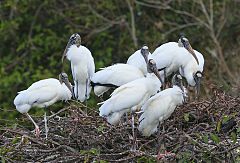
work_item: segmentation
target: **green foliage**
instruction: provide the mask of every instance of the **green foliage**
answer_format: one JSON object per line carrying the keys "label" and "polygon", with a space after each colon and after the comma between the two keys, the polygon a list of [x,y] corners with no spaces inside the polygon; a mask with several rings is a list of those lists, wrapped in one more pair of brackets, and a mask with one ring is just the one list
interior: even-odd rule
{"label": "green foliage", "polygon": [[184,115],[184,119],[187,123],[189,120],[189,113],[185,113]]}
{"label": "green foliage", "polygon": [[231,132],[231,136],[230,134],[231,138],[232,142],[233,140],[233,144],[235,144],[237,141],[237,134],[235,132]]}
{"label": "green foliage", "polygon": [[101,152],[97,149],[93,148],[89,150],[82,150],[81,149],[80,154],[85,155],[84,162],[86,162],[86,163],[90,161],[89,158],[91,155],[99,155],[100,153]]}
{"label": "green foliage", "polygon": [[220,142],[220,139],[216,134],[212,133],[211,132],[210,136],[213,141],[217,144]]}
{"label": "green foliage", "polygon": [[[206,19],[197,1],[173,1],[169,4],[170,8],[166,9],[160,9],[143,5],[131,0],[134,12],[137,42],[137,47],[134,46],[131,30],[131,15],[126,1],[112,0],[97,1],[93,0],[69,1],[45,0],[24,0],[19,1],[15,0],[7,0],[0,3],[0,36],[1,40],[0,51],[0,109],[1,111],[0,118],[13,119],[21,115],[14,109],[13,100],[18,91],[28,88],[33,82],[43,79],[52,77],[56,78],[60,72],[61,68],[61,64],[60,59],[69,38],[72,33],[78,32],[82,37],[83,44],[90,49],[95,60],[96,70],[103,67],[119,62],[126,62],[128,56],[137,50],[142,44],[147,43],[152,52],[158,45],[168,41],[174,41],[178,40],[180,32],[184,32],[191,42],[193,47],[203,53],[206,60],[205,77],[203,85],[205,85],[203,90],[207,90],[205,82],[213,81],[218,84],[224,85],[225,89],[229,89],[229,83],[231,83],[219,67],[219,62],[210,52],[216,50],[216,46],[211,38],[208,29],[202,24],[196,21],[196,17],[207,23]],[[213,5],[214,11],[214,30],[215,34],[221,26],[221,22],[226,21],[218,37],[222,47],[226,61],[233,73],[239,71],[240,64],[238,45],[240,41],[239,36],[239,10],[234,1],[214,1]],[[92,96],[89,102],[90,106],[95,106],[96,102],[98,98]],[[64,105],[64,104],[51,105],[51,109],[55,110]],[[71,74],[69,64],[64,68],[68,69],[67,73]],[[163,5],[166,3],[159,3],[153,6]],[[209,9],[209,4],[205,3],[207,10]],[[185,14],[190,12],[193,16]],[[177,11],[185,11],[180,13]]]}
{"label": "green foliage", "polygon": [[149,157],[143,156],[137,159],[137,163],[143,163],[141,162],[148,163],[155,163],[156,161],[156,159],[152,157],[153,158]]}

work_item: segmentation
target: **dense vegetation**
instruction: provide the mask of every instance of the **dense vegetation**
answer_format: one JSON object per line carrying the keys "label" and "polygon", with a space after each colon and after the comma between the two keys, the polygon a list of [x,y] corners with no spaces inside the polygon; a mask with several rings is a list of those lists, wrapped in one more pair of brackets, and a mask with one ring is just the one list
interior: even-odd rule
{"label": "dense vegetation", "polygon": [[[239,49],[240,38],[239,1],[229,0],[223,1],[219,0],[199,1],[184,0],[180,1],[140,1],[128,0],[124,1],[112,0],[82,0],[78,1],[36,0],[7,0],[0,3],[0,16],[1,20],[0,31],[0,36],[1,40],[0,51],[1,58],[0,63],[0,99],[1,117],[9,117],[14,118],[17,113],[8,111],[15,110],[12,102],[18,91],[25,89],[33,83],[38,80],[51,77],[55,77],[59,74],[61,65],[60,59],[69,37],[73,33],[77,32],[81,34],[83,42],[91,51],[94,57],[97,70],[101,67],[110,65],[117,62],[125,62],[128,57],[146,42],[152,51],[161,43],[178,40],[180,32],[184,33],[189,39],[193,47],[197,50],[203,53],[206,60],[203,85],[202,94],[208,94],[208,85],[212,83],[222,85],[225,90],[229,90],[234,87],[238,86],[239,80],[240,62]],[[92,96],[90,104],[94,104],[95,99]]]}
{"label": "dense vegetation", "polygon": [[[71,101],[70,104],[58,103],[50,107],[53,111],[63,109],[61,113],[51,119],[49,123],[53,126],[50,130],[50,140],[36,139],[31,132],[33,125],[17,112],[13,104],[13,100],[18,91],[25,89],[38,80],[52,77],[56,79],[61,71],[61,57],[70,35],[77,32],[81,35],[83,44],[90,49],[95,60],[96,69],[119,62],[125,62],[130,55],[146,43],[149,47],[151,52],[158,46],[166,42],[178,40],[180,33],[184,33],[189,40],[193,48],[201,52],[205,58],[204,80],[202,82],[200,101],[190,103],[176,111],[167,123],[166,133],[160,132],[166,140],[166,149],[176,153],[176,161],[208,161],[217,162],[225,159],[226,163],[239,159],[239,122],[240,68],[240,18],[240,0],[123,0],[74,0],[70,1],[60,0],[6,0],[0,2],[0,122],[0,156],[3,162],[16,160],[29,161],[50,159],[47,161],[56,160],[51,155],[58,156],[58,159],[91,161],[98,160],[110,160],[129,161],[135,159],[142,161],[154,161],[158,150],[156,143],[160,146],[162,140],[158,140],[156,135],[148,139],[138,136],[139,144],[139,153],[132,154],[129,150],[130,143],[129,138],[130,126],[126,126],[126,130],[118,126],[112,127],[105,123],[98,115],[96,103],[100,100],[93,95],[88,102],[88,109],[92,108],[88,115],[78,111],[85,108],[81,105]],[[32,109],[31,113],[40,125],[43,129],[42,117],[43,113],[42,109]],[[232,127],[225,132],[222,123]],[[67,72],[71,76],[69,65],[65,65]],[[99,137],[102,133],[106,137]],[[216,91],[216,87],[222,89]],[[57,139],[54,135],[60,135]],[[224,94],[228,92],[231,96]]]}

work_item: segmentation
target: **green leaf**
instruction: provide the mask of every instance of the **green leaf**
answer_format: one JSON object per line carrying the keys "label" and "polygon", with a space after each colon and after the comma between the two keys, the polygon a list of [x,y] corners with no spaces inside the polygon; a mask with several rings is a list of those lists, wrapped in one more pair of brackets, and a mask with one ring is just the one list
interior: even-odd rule
{"label": "green leaf", "polygon": [[237,143],[237,136],[235,132],[231,132],[231,139],[235,145],[236,141]]}
{"label": "green leaf", "polygon": [[189,113],[185,113],[184,115],[184,119],[187,123],[189,120]]}
{"label": "green leaf", "polygon": [[5,157],[1,157],[1,162],[4,163],[6,162],[4,158]]}
{"label": "green leaf", "polygon": [[211,133],[210,136],[213,141],[217,144],[220,142],[220,138],[215,134]]}
{"label": "green leaf", "polygon": [[205,135],[203,137],[204,144],[205,142],[207,145],[208,141],[208,137],[209,136]]}
{"label": "green leaf", "polygon": [[20,138],[18,137],[16,137],[12,139],[12,144],[15,144],[19,142],[20,140]]}
{"label": "green leaf", "polygon": [[237,133],[240,133],[240,127],[237,128]]}
{"label": "green leaf", "polygon": [[100,153],[101,152],[97,149],[93,148],[89,150],[82,150],[81,149],[80,154],[84,154],[85,156],[85,154],[92,155],[99,155]]}
{"label": "green leaf", "polygon": [[226,123],[230,118],[229,116],[225,115],[222,120],[222,123]]}
{"label": "green leaf", "polygon": [[218,121],[217,123],[217,127],[216,128],[217,132],[220,132],[222,122],[221,124],[221,121]]}

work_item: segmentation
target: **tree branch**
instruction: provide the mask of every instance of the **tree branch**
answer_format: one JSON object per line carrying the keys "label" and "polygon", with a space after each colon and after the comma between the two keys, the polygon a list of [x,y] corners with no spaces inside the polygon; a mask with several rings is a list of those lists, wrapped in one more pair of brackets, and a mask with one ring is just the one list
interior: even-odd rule
{"label": "tree branch", "polygon": [[134,45],[137,49],[138,46],[138,43],[136,35],[135,20],[135,18],[133,8],[130,2],[130,0],[126,0],[126,2],[127,2],[131,17],[131,33]]}

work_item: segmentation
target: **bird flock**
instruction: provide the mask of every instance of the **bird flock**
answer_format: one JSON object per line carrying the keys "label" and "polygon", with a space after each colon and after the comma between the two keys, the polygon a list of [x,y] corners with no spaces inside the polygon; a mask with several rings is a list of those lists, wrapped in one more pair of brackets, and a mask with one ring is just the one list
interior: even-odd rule
{"label": "bird flock", "polygon": [[[199,96],[200,86],[204,65],[204,59],[202,54],[192,48],[187,38],[183,36],[176,42],[171,42],[165,43],[155,49],[154,53],[150,53],[147,45],[144,45],[130,56],[126,63],[119,63],[103,68],[96,72],[95,69],[94,59],[89,49],[81,44],[81,38],[79,34],[75,33],[70,38],[64,51],[62,58],[62,65],[64,65],[66,58],[70,61],[74,85],[71,85],[68,79],[68,75],[63,70],[59,75],[59,79],[50,78],[41,80],[34,83],[27,89],[19,92],[14,100],[14,104],[19,112],[26,115],[32,122],[35,127],[35,133],[37,137],[40,135],[40,130],[37,124],[27,112],[33,107],[45,108],[45,112],[44,116],[46,137],[47,138],[48,132],[46,108],[58,101],[66,101],[72,98],[81,102],[85,102],[89,99],[92,88],[95,96],[101,96],[110,89],[114,89],[109,98],[102,102],[98,103],[99,107],[99,115],[104,118],[112,125],[116,125],[122,122],[124,114],[131,113],[132,119],[132,129],[134,138],[134,116],[139,115],[138,129],[141,134],[148,137],[158,131],[159,125],[169,118],[176,108],[176,107],[185,103],[187,96],[187,87],[190,86],[195,87],[196,95]],[[184,78],[188,86],[183,85]]]}

